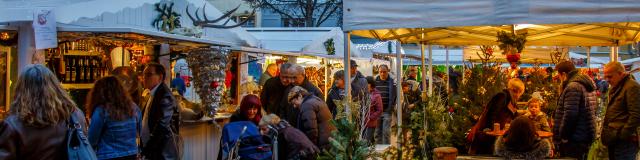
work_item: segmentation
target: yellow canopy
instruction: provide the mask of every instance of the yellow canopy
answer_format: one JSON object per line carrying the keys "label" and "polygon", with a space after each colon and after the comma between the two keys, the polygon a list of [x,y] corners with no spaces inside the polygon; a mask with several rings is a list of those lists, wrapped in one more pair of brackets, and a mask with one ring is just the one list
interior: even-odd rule
{"label": "yellow canopy", "polygon": [[497,45],[497,31],[504,31],[510,32],[514,30],[518,33],[527,32],[527,40],[526,45],[531,46],[617,46],[636,42],[640,40],[640,22],[618,22],[616,23],[592,23],[570,24],[525,24],[515,25],[481,26],[448,27],[426,28],[409,28],[387,29],[365,30],[352,30],[352,35],[379,39],[380,40],[398,40],[404,43],[422,43],[438,45]]}

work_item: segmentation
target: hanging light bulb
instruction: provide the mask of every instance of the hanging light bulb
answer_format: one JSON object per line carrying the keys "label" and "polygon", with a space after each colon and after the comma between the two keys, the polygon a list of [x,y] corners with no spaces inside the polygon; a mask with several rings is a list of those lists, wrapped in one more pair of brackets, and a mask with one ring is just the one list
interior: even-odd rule
{"label": "hanging light bulb", "polygon": [[1,32],[3,33],[0,33],[0,40],[8,40],[10,37],[9,33],[5,32]]}

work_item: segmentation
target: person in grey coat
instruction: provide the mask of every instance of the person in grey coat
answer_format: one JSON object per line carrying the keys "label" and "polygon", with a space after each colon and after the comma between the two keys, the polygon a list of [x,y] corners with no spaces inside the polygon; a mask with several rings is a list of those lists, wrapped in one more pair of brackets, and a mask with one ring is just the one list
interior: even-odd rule
{"label": "person in grey coat", "polygon": [[316,96],[312,95],[302,87],[296,86],[291,89],[287,97],[289,101],[293,107],[299,109],[297,124],[293,125],[299,129],[317,146],[321,149],[330,149],[329,139],[331,132],[335,130],[335,128],[331,123],[332,116],[327,106],[321,99]]}
{"label": "person in grey coat", "polygon": [[566,156],[579,159],[586,159],[590,147],[595,137],[595,108],[597,104],[596,95],[596,87],[593,81],[587,76],[579,73],[572,62],[566,61],[556,65],[556,69],[559,73],[562,83],[562,91],[558,101],[558,106],[555,112],[553,133],[554,133],[553,139],[556,146],[558,146],[561,156]]}
{"label": "person in grey coat", "polygon": [[618,62],[612,62],[604,66],[605,78],[611,86],[609,93],[609,98],[603,126],[603,131],[601,134],[602,143],[607,146],[609,154],[609,159],[616,160],[636,160],[636,154],[639,150],[638,145],[638,136],[637,129],[640,125],[640,97],[638,93],[640,90],[640,84],[632,78],[629,74],[625,72],[624,66]]}

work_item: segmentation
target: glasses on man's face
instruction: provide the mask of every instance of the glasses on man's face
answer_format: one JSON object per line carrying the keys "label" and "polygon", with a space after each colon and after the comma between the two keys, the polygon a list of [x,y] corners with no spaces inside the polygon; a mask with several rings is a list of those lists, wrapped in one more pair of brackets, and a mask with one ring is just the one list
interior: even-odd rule
{"label": "glasses on man's face", "polygon": [[150,77],[156,75],[158,75],[152,72],[146,72],[142,74],[144,75],[142,76],[146,77]]}
{"label": "glasses on man's face", "polygon": [[294,80],[297,78],[294,76],[282,76],[283,79],[288,80]]}

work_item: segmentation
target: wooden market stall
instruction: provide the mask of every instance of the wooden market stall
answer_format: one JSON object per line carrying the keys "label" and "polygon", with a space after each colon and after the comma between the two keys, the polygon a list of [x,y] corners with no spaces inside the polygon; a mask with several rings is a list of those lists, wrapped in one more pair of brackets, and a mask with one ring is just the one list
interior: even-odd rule
{"label": "wooden market stall", "polygon": [[15,71],[16,63],[11,59],[16,57],[17,51],[18,36],[17,35],[17,28],[9,26],[4,25],[0,25],[0,119],[3,119],[5,115],[9,109],[11,98],[11,82],[17,78],[17,73],[12,72],[12,67]]}

